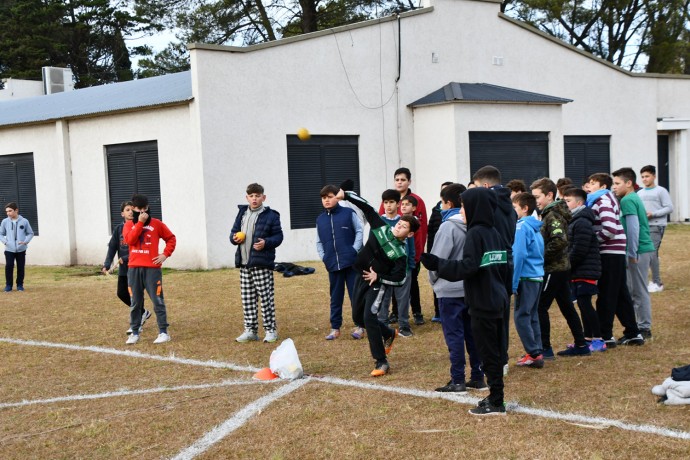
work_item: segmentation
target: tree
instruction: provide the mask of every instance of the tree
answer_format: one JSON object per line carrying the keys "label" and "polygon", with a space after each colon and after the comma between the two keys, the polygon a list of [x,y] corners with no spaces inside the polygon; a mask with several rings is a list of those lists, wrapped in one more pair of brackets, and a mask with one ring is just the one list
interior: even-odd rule
{"label": "tree", "polygon": [[5,0],[0,7],[0,76],[17,78],[40,79],[42,66],[70,67],[75,75],[75,87],[91,86],[110,82],[131,80],[133,76],[130,52],[125,43],[125,37],[160,29],[160,26],[150,24],[132,13],[128,1],[92,0]]}
{"label": "tree", "polygon": [[688,0],[505,0],[501,6],[506,13],[586,51],[622,67],[632,70],[645,70],[649,72],[677,72],[681,67],[683,53],[687,46],[687,40],[684,45],[682,38],[688,30]]}

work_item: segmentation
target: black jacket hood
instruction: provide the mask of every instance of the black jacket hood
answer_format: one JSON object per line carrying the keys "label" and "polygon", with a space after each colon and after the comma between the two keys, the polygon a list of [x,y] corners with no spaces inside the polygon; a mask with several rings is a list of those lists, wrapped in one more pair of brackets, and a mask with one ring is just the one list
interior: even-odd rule
{"label": "black jacket hood", "polygon": [[494,224],[494,213],[497,201],[495,193],[489,189],[481,187],[466,190],[461,196],[462,202],[467,220],[467,226],[470,228],[476,225],[482,225],[492,227]]}

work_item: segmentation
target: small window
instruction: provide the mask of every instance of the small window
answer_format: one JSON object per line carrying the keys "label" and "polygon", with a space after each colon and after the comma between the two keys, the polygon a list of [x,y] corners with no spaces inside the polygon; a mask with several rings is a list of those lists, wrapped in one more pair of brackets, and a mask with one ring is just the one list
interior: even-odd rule
{"label": "small window", "polygon": [[586,178],[595,173],[606,173],[610,172],[610,136],[564,136],[565,176],[570,178],[576,186],[580,186]]}
{"label": "small window", "polygon": [[528,187],[536,179],[549,176],[548,146],[549,138],[549,132],[469,132],[470,146],[470,162],[471,176],[480,168],[487,165],[491,165],[497,168],[501,173],[503,185],[513,179],[522,179]]}
{"label": "small window", "polygon": [[120,208],[122,202],[130,200],[133,194],[138,193],[148,196],[150,216],[162,220],[162,210],[157,142],[153,141],[143,142],[112,145],[106,146],[106,151],[111,230],[115,228],[122,220]]}
{"label": "small window", "polygon": [[10,202],[17,202],[20,214],[29,221],[35,235],[39,234],[35,178],[33,153],[25,153],[21,154],[0,156],[0,203],[2,203],[4,213],[4,205]]}
{"label": "small window", "polygon": [[316,219],[323,210],[320,197],[320,191],[325,185],[332,184],[337,186],[346,179],[352,179],[355,184],[355,191],[359,190],[358,136],[312,136],[308,141],[303,141],[294,135],[287,135],[289,191],[291,229],[316,228]]}

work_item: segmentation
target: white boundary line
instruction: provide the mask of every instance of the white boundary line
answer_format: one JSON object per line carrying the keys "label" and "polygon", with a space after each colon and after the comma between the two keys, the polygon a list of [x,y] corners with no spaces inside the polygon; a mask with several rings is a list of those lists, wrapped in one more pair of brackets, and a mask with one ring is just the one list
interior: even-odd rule
{"label": "white boundary line", "polygon": [[257,372],[261,369],[249,366],[243,366],[231,363],[209,360],[206,361],[194,359],[180,358],[173,356],[168,357],[159,355],[147,354],[135,351],[128,351],[111,348],[94,346],[86,346],[58,343],[7,338],[8,337],[0,337],[0,342],[18,345],[35,346],[62,349],[94,352],[128,357],[148,359],[167,362],[205,367],[220,368],[253,373]]}
{"label": "white boundary line", "polygon": [[[647,424],[640,424],[628,423],[618,420],[572,413],[563,413],[555,411],[522,406],[516,403],[507,403],[507,409],[512,412],[568,422],[582,423],[616,427],[623,430],[642,433],[654,434],[666,437],[690,440],[690,432],[670,429]],[[161,356],[94,346],[83,346],[15,339],[0,337],[0,342],[22,345],[86,351],[171,362],[206,367],[223,368],[240,371],[257,372],[258,368],[217,361],[204,361],[200,360]],[[321,377],[313,376],[308,379],[337,385],[354,387],[362,389],[377,390],[431,399],[445,399],[464,404],[476,404],[478,398],[469,396],[445,394],[431,391],[368,383],[331,377]]]}
{"label": "white boundary line", "polygon": [[131,390],[124,390],[94,394],[87,394],[32,400],[25,400],[20,402],[8,403],[0,403],[0,409],[18,407],[41,404],[48,404],[60,402],[72,401],[91,400],[122,396],[141,395],[166,392],[215,388],[244,385],[264,384],[266,382],[246,380],[224,380],[218,383],[210,384],[185,385],[170,387],[158,387],[149,389]]}
{"label": "white boundary line", "polygon": [[184,449],[172,458],[174,460],[190,460],[203,453],[212,446],[243,425],[251,418],[273,402],[303,386],[309,382],[309,378],[292,381],[282,386],[273,392],[254,401],[237,412],[230,418],[215,427],[190,446]]}

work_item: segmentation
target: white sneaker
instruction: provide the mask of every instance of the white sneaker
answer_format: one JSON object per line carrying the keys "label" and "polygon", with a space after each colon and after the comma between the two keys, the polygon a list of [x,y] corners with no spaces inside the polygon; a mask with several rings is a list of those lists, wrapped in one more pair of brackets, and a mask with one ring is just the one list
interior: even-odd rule
{"label": "white sneaker", "polygon": [[167,342],[171,341],[171,338],[169,334],[165,333],[160,333],[153,343],[156,344],[164,343]]}
{"label": "white sneaker", "polygon": [[265,337],[263,340],[264,343],[273,343],[277,341],[278,339],[278,333],[275,331],[269,331],[271,332],[266,332]]}
{"label": "white sneaker", "polygon": [[504,377],[508,375],[509,371],[509,364],[505,364],[503,367],[503,375]]}
{"label": "white sneaker", "polygon": [[130,327],[126,332],[126,333],[128,336],[132,334],[133,332],[132,328]]}
{"label": "white sneaker", "polygon": [[650,282],[647,287],[648,292],[650,293],[654,293],[659,292],[663,290],[663,287],[656,284],[657,283],[651,282]]}
{"label": "white sneaker", "polygon": [[127,345],[136,344],[139,340],[139,335],[137,334],[133,334],[129,336],[126,342]]}
{"label": "white sneaker", "polygon": [[244,343],[252,341],[258,341],[259,339],[258,334],[250,330],[245,329],[245,331],[238,337],[235,340],[240,343]]}

